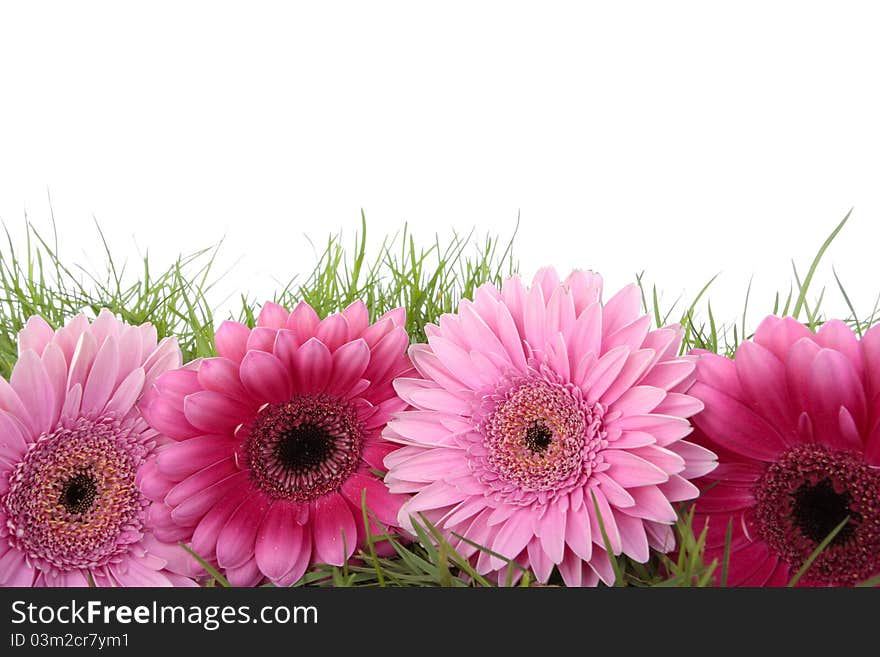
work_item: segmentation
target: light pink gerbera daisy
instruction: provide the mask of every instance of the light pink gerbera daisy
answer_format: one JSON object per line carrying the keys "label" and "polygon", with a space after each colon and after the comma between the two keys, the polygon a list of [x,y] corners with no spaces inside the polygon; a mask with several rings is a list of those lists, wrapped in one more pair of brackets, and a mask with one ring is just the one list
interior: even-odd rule
{"label": "light pink gerbera daisy", "polygon": [[181,364],[181,354],[173,338],[157,343],[157,332],[151,325],[129,326],[117,320],[109,311],[103,309],[92,325],[82,314],[56,332],[40,317],[31,317],[19,335],[19,357],[8,383],[0,377],[0,586],[88,586],[90,578],[98,586],[162,586],[195,584],[168,569],[182,550],[153,536],[147,520],[149,501],[138,489],[136,479],[145,460],[156,450],[160,437],[146,423],[135,406],[143,391],[160,374]]}
{"label": "light pink gerbera daisy", "polygon": [[375,534],[394,524],[402,498],[389,492],[375,472],[393,446],[382,439],[380,432],[391,413],[407,407],[391,387],[393,378],[410,371],[403,309],[393,310],[370,326],[366,305],[357,301],[341,312],[321,320],[309,305],[301,302],[292,313],[273,303],[266,303],[253,330],[239,323],[225,321],[214,336],[219,356],[161,376],[141,407],[153,426],[178,442],[165,447],[144,472],[143,487],[156,503],[152,515],[160,538],[188,543],[198,555],[219,565],[232,585],[250,587],[266,580],[285,587],[298,581],[311,563],[343,564],[366,539],[361,496],[379,523],[372,528]]}
{"label": "light pink gerbera daisy", "polygon": [[540,582],[547,582],[555,565],[569,586],[614,582],[595,508],[599,510],[612,550],[644,563],[649,557],[649,546],[665,552],[673,548],[676,512],[670,503],[694,498],[699,492],[687,479],[707,473],[715,466],[713,453],[682,440],[692,430],[687,418],[702,408],[700,402],[682,392],[694,370],[692,359],[677,356],[682,336],[679,326],[650,331],[650,318],[640,313],[640,292],[636,286],[626,287],[603,305],[601,277],[576,270],[562,284],[553,269],[540,270],[528,290],[516,276],[507,280],[500,291],[490,284],[479,287],[472,302],[462,300],[457,314],[441,316],[438,326],[427,326],[428,344],[412,346],[409,354],[421,378],[401,378],[394,382],[399,395],[415,408],[395,415],[385,432],[387,439],[406,445],[386,457],[387,482],[394,493],[416,493],[401,509],[400,522],[411,529],[411,514],[423,514],[465,555],[474,558],[478,573],[502,575],[506,562],[456,537],[463,537],[517,563],[530,566]]}
{"label": "light pink gerbera daisy", "polygon": [[848,518],[847,522],[799,582],[805,585],[852,585],[880,574],[880,326],[873,327],[860,341],[842,321],[830,320],[815,334],[794,319],[770,316],[761,323],[752,341],[741,343],[733,360],[707,353],[699,357],[696,380],[689,393],[704,402],[705,410],[694,418],[694,440],[718,453],[720,466],[700,483],[704,491],[696,504],[695,529],[708,524],[706,558],[723,560],[728,526],[731,531],[728,585],[785,586],[831,531]]}

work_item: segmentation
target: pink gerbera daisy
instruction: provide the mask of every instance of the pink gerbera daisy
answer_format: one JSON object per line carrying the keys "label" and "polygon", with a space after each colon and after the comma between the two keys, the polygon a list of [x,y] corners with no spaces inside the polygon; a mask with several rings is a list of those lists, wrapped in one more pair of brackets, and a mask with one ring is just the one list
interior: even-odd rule
{"label": "pink gerbera daisy", "polygon": [[703,401],[706,409],[693,419],[697,429],[693,439],[719,453],[719,467],[701,482],[704,491],[696,504],[696,528],[708,523],[707,558],[723,558],[729,525],[731,533],[728,584],[784,586],[832,531],[848,517],[848,521],[799,582],[810,585],[852,585],[880,573],[880,326],[867,331],[861,342],[841,320],[827,321],[815,335],[794,319],[770,316],[761,323],[752,341],[741,343],[733,360],[707,353],[699,357],[696,381],[688,393]]}
{"label": "pink gerbera daisy", "polygon": [[266,303],[253,330],[239,323],[225,321],[214,336],[219,357],[206,359],[160,377],[142,407],[151,424],[177,442],[164,448],[144,472],[143,487],[156,503],[152,515],[161,538],[189,543],[198,555],[219,565],[233,586],[252,586],[265,580],[284,586],[297,582],[311,563],[343,564],[365,540],[366,532],[362,517],[362,495],[378,522],[374,533],[395,522],[401,499],[390,493],[372,469],[382,467],[383,458],[394,446],[383,440],[379,432],[391,413],[407,406],[393,391],[392,379],[412,369],[406,354],[408,341],[402,308],[388,313],[370,326],[366,305],[358,301],[321,321],[310,305],[301,302],[292,313],[273,303]]}
{"label": "pink gerbera daisy", "polygon": [[698,401],[681,392],[695,369],[692,359],[677,357],[682,335],[678,326],[650,331],[650,318],[640,313],[640,291],[629,285],[603,305],[601,277],[576,270],[562,284],[553,269],[540,270],[529,290],[515,277],[508,279],[500,291],[492,285],[480,286],[473,301],[461,301],[457,314],[441,316],[439,326],[427,325],[428,344],[414,345],[409,353],[421,378],[399,378],[395,383],[399,395],[415,408],[395,415],[384,434],[388,439],[406,445],[386,457],[387,482],[393,492],[416,494],[401,508],[400,522],[411,529],[411,514],[423,513],[465,555],[474,559],[478,573],[502,575],[506,562],[484,550],[477,555],[473,542],[532,569],[540,582],[547,582],[555,565],[569,586],[612,583],[614,578],[595,508],[599,510],[612,550],[644,563],[649,557],[649,546],[666,552],[673,547],[674,502],[694,498],[698,491],[688,480],[714,468],[714,454],[682,440],[692,429],[686,418],[703,408]]}
{"label": "pink gerbera daisy", "polygon": [[157,332],[151,325],[129,326],[117,320],[109,311],[103,309],[92,325],[82,314],[56,332],[40,317],[31,317],[19,335],[19,357],[8,383],[0,377],[0,586],[86,586],[92,581],[99,586],[161,586],[194,584],[169,570],[181,550],[154,537],[147,521],[149,500],[138,490],[136,479],[145,460],[157,449],[158,433],[147,425],[135,406],[143,391],[160,374],[181,364],[180,350],[173,338],[157,343]]}

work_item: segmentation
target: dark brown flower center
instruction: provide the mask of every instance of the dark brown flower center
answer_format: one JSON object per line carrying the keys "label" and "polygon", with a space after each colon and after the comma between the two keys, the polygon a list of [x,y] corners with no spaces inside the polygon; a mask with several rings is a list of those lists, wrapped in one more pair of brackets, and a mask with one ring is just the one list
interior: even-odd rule
{"label": "dark brown flower center", "polygon": [[97,487],[95,479],[90,473],[84,472],[75,475],[62,484],[62,491],[58,501],[70,514],[82,514],[88,511],[93,504],[97,496]]}
{"label": "dark brown flower center", "polygon": [[312,500],[338,488],[357,469],[363,442],[363,432],[355,409],[349,403],[322,394],[302,395],[284,403],[264,407],[246,430],[244,445],[245,458],[255,484],[271,497],[300,501]]}
{"label": "dark brown flower center", "polygon": [[847,523],[843,526],[813,563],[802,579],[805,584],[832,585],[853,585],[880,573],[880,470],[870,467],[859,453],[830,449],[820,445],[799,445],[782,454],[778,460],[769,466],[755,488],[756,503],[754,511],[758,533],[779,558],[794,569],[800,568],[832,531],[846,519]]}

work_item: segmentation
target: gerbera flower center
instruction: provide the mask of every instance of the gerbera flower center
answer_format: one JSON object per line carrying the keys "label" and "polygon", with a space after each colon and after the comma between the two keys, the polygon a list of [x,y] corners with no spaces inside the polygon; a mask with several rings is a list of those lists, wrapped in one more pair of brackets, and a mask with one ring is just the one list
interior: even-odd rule
{"label": "gerbera flower center", "polygon": [[553,436],[552,431],[541,421],[536,421],[526,429],[525,441],[527,446],[533,453],[537,453],[545,451],[550,444]]}
{"label": "gerbera flower center", "polygon": [[355,408],[347,402],[323,394],[299,395],[289,402],[265,406],[246,430],[246,437],[243,444],[245,460],[255,484],[271,497],[301,501],[312,500],[338,488],[355,471],[363,445],[363,430]]}
{"label": "gerbera flower center", "polygon": [[75,475],[66,482],[62,487],[62,491],[59,501],[70,514],[81,514],[87,512],[94,502],[98,492],[94,476],[87,472],[83,472]]}
{"label": "gerbera flower center", "polygon": [[759,533],[779,557],[794,568],[799,568],[825,538],[846,518],[847,523],[815,561],[803,579],[804,583],[828,585],[851,585],[867,579],[880,571],[880,471],[870,466],[856,453],[829,449],[820,445],[802,445],[788,451],[769,467],[755,489],[756,502],[755,516]]}
{"label": "gerbera flower center", "polygon": [[486,484],[494,494],[500,494],[508,502],[526,504],[564,494],[585,481],[595,467],[598,453],[606,443],[601,420],[605,410],[599,405],[589,405],[582,398],[578,389],[555,380],[548,373],[533,371],[530,376],[502,381],[493,394],[487,396],[478,424],[477,443],[470,447],[471,466],[477,477]]}
{"label": "gerbera flower center", "polygon": [[81,419],[72,428],[62,428],[39,438],[11,473],[9,491],[0,501],[5,507],[10,538],[14,547],[25,553],[32,562],[43,568],[63,570],[98,567],[106,564],[142,536],[143,510],[147,503],[135,486],[135,476],[148,451],[132,427],[110,418],[98,420]]}
{"label": "gerbera flower center", "polygon": [[[818,543],[824,540],[845,518],[861,517],[858,513],[850,509],[850,495],[847,491],[836,492],[830,479],[823,479],[815,485],[804,483],[793,495],[792,520],[805,536]],[[848,522],[834,537],[832,544],[845,542],[852,535],[854,525]]]}

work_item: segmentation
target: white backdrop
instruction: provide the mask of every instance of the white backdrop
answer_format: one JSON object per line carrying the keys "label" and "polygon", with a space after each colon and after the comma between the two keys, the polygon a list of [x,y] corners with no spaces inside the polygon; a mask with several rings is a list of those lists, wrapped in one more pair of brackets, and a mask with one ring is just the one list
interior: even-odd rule
{"label": "white backdrop", "polygon": [[711,275],[723,273],[712,292],[713,307],[722,318],[737,314],[752,273],[754,314],[769,308],[774,290],[789,285],[792,257],[804,268],[822,240],[851,206],[854,217],[830,251],[817,283],[830,285],[831,309],[843,311],[829,268],[833,263],[859,308],[870,309],[880,285],[875,269],[880,213],[880,97],[876,76],[880,54],[875,3],[739,2],[490,3],[449,1],[431,4],[410,2],[224,3],[29,2],[0,4],[0,218],[19,234],[26,213],[39,229],[48,227],[48,189],[68,258],[92,264],[101,256],[91,218],[96,217],[123,258],[147,247],[162,262],[226,236],[225,264],[240,259],[226,285],[262,295],[312,262],[305,233],[321,241],[330,230],[354,231],[364,207],[374,238],[407,222],[426,240],[456,230],[509,234],[521,211],[518,257],[528,274],[544,263],[596,268],[616,287],[643,269],[668,297],[695,294]]}

